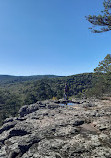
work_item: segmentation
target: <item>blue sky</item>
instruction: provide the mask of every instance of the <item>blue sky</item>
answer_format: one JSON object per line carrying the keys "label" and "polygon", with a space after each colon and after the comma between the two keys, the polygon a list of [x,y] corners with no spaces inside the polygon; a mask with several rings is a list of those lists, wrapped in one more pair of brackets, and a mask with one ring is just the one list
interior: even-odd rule
{"label": "blue sky", "polygon": [[91,33],[89,29],[88,29],[91,25],[84,17],[90,14],[100,14],[100,12],[103,8],[103,0],[92,0],[94,1],[86,0],[8,0],[1,0],[0,3],[0,74],[17,75],[41,75],[45,74],[66,75],[71,75],[81,73],[89,72],[93,72],[93,69],[98,65],[99,61],[103,60],[106,55],[111,53],[111,32],[109,32],[98,34]]}

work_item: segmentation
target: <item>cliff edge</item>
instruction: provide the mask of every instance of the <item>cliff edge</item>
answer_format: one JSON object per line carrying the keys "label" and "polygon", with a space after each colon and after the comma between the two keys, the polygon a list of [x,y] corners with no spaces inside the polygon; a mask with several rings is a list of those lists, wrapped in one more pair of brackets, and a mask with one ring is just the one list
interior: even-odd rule
{"label": "cliff edge", "polygon": [[77,102],[75,100],[73,106],[63,105],[59,100],[58,102],[48,100],[46,101],[38,102],[30,105],[26,105],[21,108],[19,112],[19,116],[14,118],[7,118],[4,122],[3,126],[0,129],[0,158],[110,158],[111,154],[111,100],[85,100]]}

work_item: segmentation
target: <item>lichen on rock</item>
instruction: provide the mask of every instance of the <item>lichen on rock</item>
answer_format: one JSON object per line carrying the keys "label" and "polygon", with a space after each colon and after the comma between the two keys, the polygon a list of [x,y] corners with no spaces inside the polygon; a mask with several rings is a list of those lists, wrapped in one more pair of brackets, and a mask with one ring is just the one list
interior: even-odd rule
{"label": "lichen on rock", "polygon": [[75,102],[75,106],[61,105],[60,106],[60,102],[47,100],[48,101],[39,102],[30,105],[26,105],[21,108],[19,112],[19,116],[14,118],[10,118],[5,120],[3,125],[0,129],[0,158],[93,158],[97,157],[104,158],[110,158],[111,152],[111,103],[106,104],[102,100],[91,101],[91,105],[89,105],[89,101],[85,101]]}

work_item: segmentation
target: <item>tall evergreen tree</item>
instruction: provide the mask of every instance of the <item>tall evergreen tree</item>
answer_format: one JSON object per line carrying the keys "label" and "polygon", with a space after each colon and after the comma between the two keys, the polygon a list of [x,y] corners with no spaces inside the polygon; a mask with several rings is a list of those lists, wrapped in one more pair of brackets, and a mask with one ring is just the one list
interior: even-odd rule
{"label": "tall evergreen tree", "polygon": [[109,94],[111,93],[111,54],[106,54],[108,55],[104,58],[105,59],[100,62],[99,63],[98,67],[95,68],[94,71],[95,72],[100,76],[98,77],[99,79],[95,87],[96,87],[96,90],[99,89],[99,93],[104,94],[104,93]]}
{"label": "tall evergreen tree", "polygon": [[100,62],[99,63],[98,68],[97,66],[94,70],[94,72],[98,72],[105,73],[111,72],[111,54],[106,54],[108,55],[104,58],[105,59]]}
{"label": "tall evergreen tree", "polygon": [[[93,31],[91,32],[98,33],[109,31],[111,30],[111,0],[104,0],[103,4],[104,6],[104,10],[100,12],[102,13],[99,15],[90,15],[85,18],[93,25],[90,29]],[[97,29],[95,29],[95,26],[97,26]]]}

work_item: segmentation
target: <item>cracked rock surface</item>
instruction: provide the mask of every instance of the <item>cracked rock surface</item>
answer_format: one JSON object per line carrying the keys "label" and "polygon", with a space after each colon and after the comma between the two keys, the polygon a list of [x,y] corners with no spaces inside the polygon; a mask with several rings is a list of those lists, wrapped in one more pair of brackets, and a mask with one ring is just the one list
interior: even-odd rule
{"label": "cracked rock surface", "polygon": [[105,100],[88,100],[82,101],[72,106],[65,105],[61,105],[59,101],[57,102],[48,100],[46,101],[38,102],[34,104],[30,105],[26,105],[21,108],[19,112],[19,117],[9,118],[5,120],[3,125],[0,129],[0,158],[111,158],[111,101]]}

